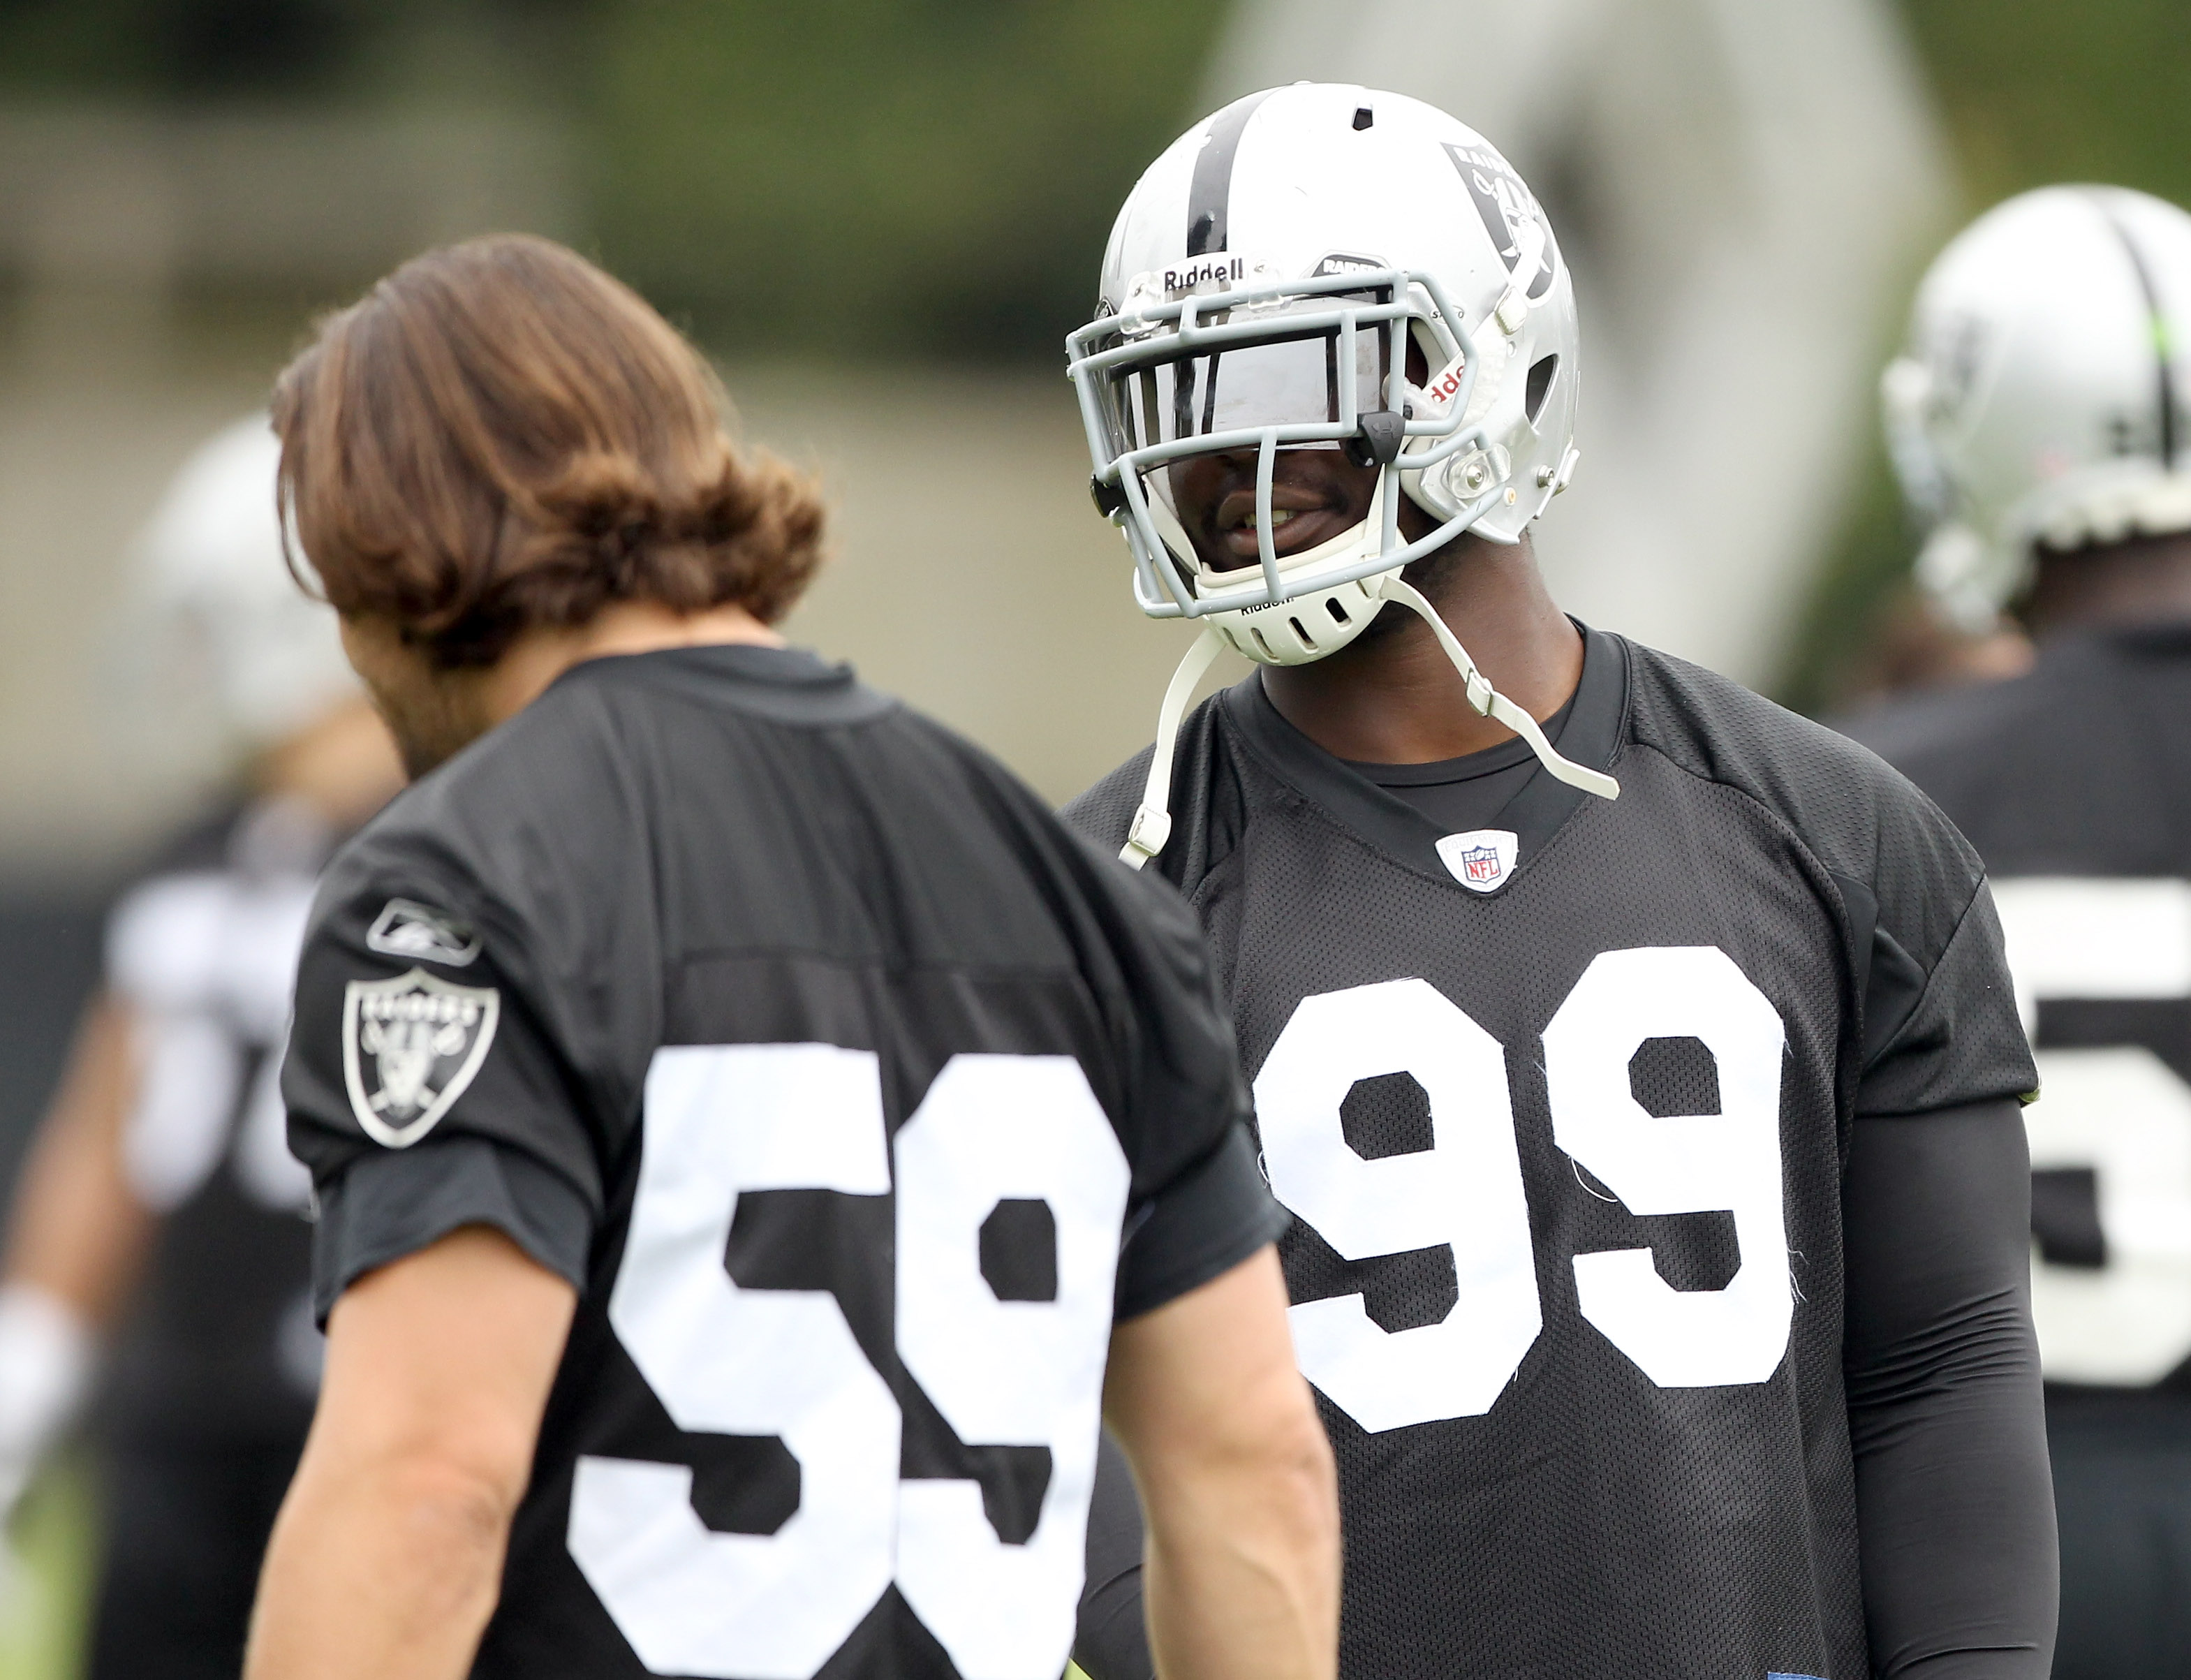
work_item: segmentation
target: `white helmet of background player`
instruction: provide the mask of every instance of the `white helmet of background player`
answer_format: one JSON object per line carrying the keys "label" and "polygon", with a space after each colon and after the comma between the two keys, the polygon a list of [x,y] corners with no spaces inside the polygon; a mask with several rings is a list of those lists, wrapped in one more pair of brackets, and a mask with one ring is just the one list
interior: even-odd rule
{"label": "white helmet of background player", "polygon": [[1920,288],[1906,354],[1890,366],[1882,379],[1886,423],[1895,464],[1909,501],[1934,527],[1917,566],[1920,582],[1956,622],[1981,629],[2028,584],[2035,543],[2062,549],[2191,529],[2191,400],[2179,351],[2180,332],[2191,326],[2191,216],[2158,198],[2119,187],[2056,186],[2025,193],[1991,210],[1956,238],[1934,263]]}
{"label": "white helmet of background player", "polygon": [[[1171,745],[1186,698],[1221,645],[1265,664],[1306,663],[1346,646],[1389,601],[1421,612],[1466,678],[1471,704],[1522,733],[1556,775],[1610,798],[1612,779],[1560,759],[1528,715],[1495,692],[1399,570],[1468,531],[1512,544],[1572,476],[1579,342],[1572,283],[1545,215],[1528,187],[1486,140],[1443,111],[1409,98],[1353,86],[1302,83],[1240,99],[1181,135],[1145,173],[1120,211],[1105,258],[1095,320],[1067,338],[1068,356],[1093,458],[1096,504],[1122,528],[1134,560],[1136,601],[1149,615],[1205,619],[1207,627],[1166,695],[1149,794],[1124,855],[1137,866],[1164,844]],[[1270,492],[1275,453],[1300,447],[1342,449],[1380,475],[1363,521],[1305,552],[1278,556]],[[1221,571],[1199,558],[1176,513],[1168,470],[1189,456],[1259,451],[1258,566]],[[1409,543],[1398,527],[1402,495],[1438,521],[1431,534]],[[1420,352],[1419,380],[1408,378],[1408,347]]]}
{"label": "white helmet of background player", "polygon": [[275,497],[279,444],[263,413],[222,430],[192,454],[170,482],[136,540],[134,557],[141,610],[154,643],[151,675],[163,702],[207,713],[232,749],[253,752],[310,725],[359,690],[341,649],[335,613],[299,590],[285,562]]}

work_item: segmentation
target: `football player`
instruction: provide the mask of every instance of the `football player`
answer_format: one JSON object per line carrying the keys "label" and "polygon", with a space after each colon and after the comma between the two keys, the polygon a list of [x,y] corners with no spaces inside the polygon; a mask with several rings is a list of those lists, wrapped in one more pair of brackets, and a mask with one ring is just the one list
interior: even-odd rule
{"label": "football player", "polygon": [[[1681,1680],[2046,1676],[2052,1641],[2055,1563],[2025,1252],[2027,1164],[2018,1101],[2034,1084],[1978,858],[1926,800],[1870,755],[1723,680],[1560,613],[1534,566],[1528,527],[1574,471],[1579,345],[1568,268],[1535,198],[1486,140],[1436,109],[1363,87],[1301,83],[1243,99],[1195,126],[1141,177],[1113,231],[1094,320],[1068,340],[1101,506],[1123,527],[1143,609],[1204,626],[1165,700],[1155,745],[1069,807],[1085,831],[1179,885],[1202,914],[1252,1075],[1261,1163],[1293,1222],[1282,1244],[1295,1342],[1337,1453],[1347,1543],[1340,1672],[1357,1678],[1613,1675]],[[1180,720],[1197,674],[1226,645],[1258,669]]]}
{"label": "football player", "polygon": [[2034,1298],[2060,1526],[2063,1577],[2057,1680],[2179,1676],[2191,1651],[2191,390],[2181,350],[2191,322],[2191,215],[2133,191],[2079,185],[2031,191],[1990,211],[1947,248],[1921,285],[1906,353],[1884,381],[1890,436],[1911,502],[1933,525],[1917,574],[1942,611],[1971,631],[1990,629],[2006,605],[2036,641],[2033,668],[2014,681],[1909,699],[1857,720],[1852,730],[1935,798],[1987,860],[2018,998],[2035,1045],[2044,1098],[2027,1111],[2033,1166]]}
{"label": "football player", "polygon": [[104,983],[81,1025],[71,1068],[32,1147],[10,1219],[0,1308],[0,1517],[91,1388],[94,1348],[110,1340],[100,1414],[104,1522],[87,1661],[97,1680],[235,1674],[266,1536],[302,1446],[318,1376],[319,1339],[310,1313],[307,1176],[287,1151],[276,1079],[297,957],[317,870],[330,850],[401,785],[394,746],[344,661],[332,612],[299,595],[284,569],[274,500],[277,444],[263,414],[225,430],[196,452],[166,492],[139,544],[140,660],[164,676],[160,698],[210,716],[247,766],[241,792],[174,844],[122,897],[110,920]]}
{"label": "football player", "polygon": [[421,256],[328,322],[277,386],[283,506],[416,780],[332,865],[307,934],[284,1084],[292,1142],[318,1188],[315,1276],[328,1336],[322,1402],[269,1554],[248,1667],[253,1677],[929,1676],[1056,1680],[1070,1649],[1101,1412],[1126,1445],[1151,1515],[1152,1635],[1177,1675],[1312,1680],[1331,1674],[1336,1624],[1336,1519],[1328,1450],[1289,1351],[1270,1202],[1242,1124],[1247,1096],[1192,918],[1175,896],[1092,851],[985,755],[772,632],[817,565],[822,510],[802,480],[730,444],[706,364],[638,297],[559,245],[498,236]]}

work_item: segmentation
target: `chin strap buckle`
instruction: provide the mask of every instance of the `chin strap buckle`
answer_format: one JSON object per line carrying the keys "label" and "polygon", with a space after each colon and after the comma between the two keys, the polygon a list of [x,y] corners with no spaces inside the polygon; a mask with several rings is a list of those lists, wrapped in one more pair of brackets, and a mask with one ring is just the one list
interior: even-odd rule
{"label": "chin strap buckle", "polygon": [[1510,284],[1501,296],[1493,312],[1494,317],[1503,332],[1510,337],[1517,334],[1526,320],[1529,309],[1529,302],[1522,286],[1517,282]]}
{"label": "chin strap buckle", "polygon": [[1173,822],[1169,812],[1172,767],[1177,737],[1187,702],[1199,681],[1226,643],[1215,624],[1209,624],[1188,649],[1175,670],[1164,698],[1143,800],[1138,808],[1119,858],[1136,871],[1162,850],[1170,836]]}
{"label": "chin strap buckle", "polygon": [[1145,803],[1138,808],[1119,857],[1130,867],[1137,869],[1162,850],[1169,836],[1173,821],[1168,811]]}
{"label": "chin strap buckle", "polygon": [[1536,719],[1493,687],[1427,599],[1399,576],[1389,578],[1383,589],[1384,596],[1408,607],[1424,619],[1464,680],[1468,703],[1479,713],[1508,727],[1526,742],[1546,772],[1561,782],[1608,801],[1619,798],[1619,783],[1608,773],[1568,760],[1551,745]]}
{"label": "chin strap buckle", "polygon": [[1516,235],[1517,252],[1510,282],[1492,312],[1500,327],[1510,339],[1519,333],[1533,305],[1527,289],[1535,282],[1545,260],[1549,235],[1543,223],[1533,216],[1524,220]]}

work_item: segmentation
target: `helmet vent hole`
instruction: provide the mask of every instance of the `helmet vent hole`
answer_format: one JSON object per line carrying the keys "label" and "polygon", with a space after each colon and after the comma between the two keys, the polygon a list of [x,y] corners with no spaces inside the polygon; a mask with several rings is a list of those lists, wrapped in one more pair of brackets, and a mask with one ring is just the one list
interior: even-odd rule
{"label": "helmet vent hole", "polygon": [[1266,658],[1275,658],[1275,655],[1260,628],[1251,627],[1250,634],[1258,648]]}
{"label": "helmet vent hole", "polygon": [[1312,652],[1317,650],[1317,642],[1306,629],[1298,616],[1289,619],[1289,624],[1302,645]]}
{"label": "helmet vent hole", "polygon": [[1351,624],[1351,619],[1335,598],[1327,598],[1324,604],[1330,617],[1338,624],[1342,626]]}
{"label": "helmet vent hole", "polygon": [[1369,129],[1374,124],[1374,112],[1370,107],[1357,107],[1353,114],[1352,127],[1356,132]]}
{"label": "helmet vent hole", "polygon": [[1525,411],[1528,420],[1534,425],[1543,407],[1557,371],[1558,356],[1551,355],[1539,359],[1530,367],[1527,377],[1525,389]]}

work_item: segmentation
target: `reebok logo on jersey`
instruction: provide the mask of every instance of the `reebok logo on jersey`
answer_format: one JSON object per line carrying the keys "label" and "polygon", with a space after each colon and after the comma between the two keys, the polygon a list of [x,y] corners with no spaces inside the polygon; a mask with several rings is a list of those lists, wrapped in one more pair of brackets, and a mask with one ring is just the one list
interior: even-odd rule
{"label": "reebok logo on jersey", "polygon": [[1481,893],[1490,893],[1504,885],[1517,863],[1518,839],[1514,832],[1500,829],[1482,829],[1448,835],[1437,843],[1436,851],[1449,873],[1463,886]]}
{"label": "reebok logo on jersey", "polygon": [[354,1113],[367,1134],[390,1148],[405,1148],[426,1134],[450,1108],[475,1078],[488,1051],[498,1020],[499,996],[494,988],[458,987],[414,967],[401,977],[379,981],[351,981],[346,988],[343,1018],[343,1051],[345,1081]]}
{"label": "reebok logo on jersey", "polygon": [[383,908],[367,934],[367,944],[373,950],[395,956],[430,960],[453,966],[467,965],[476,958],[481,948],[478,936],[468,924],[440,910],[404,898],[393,898]]}

